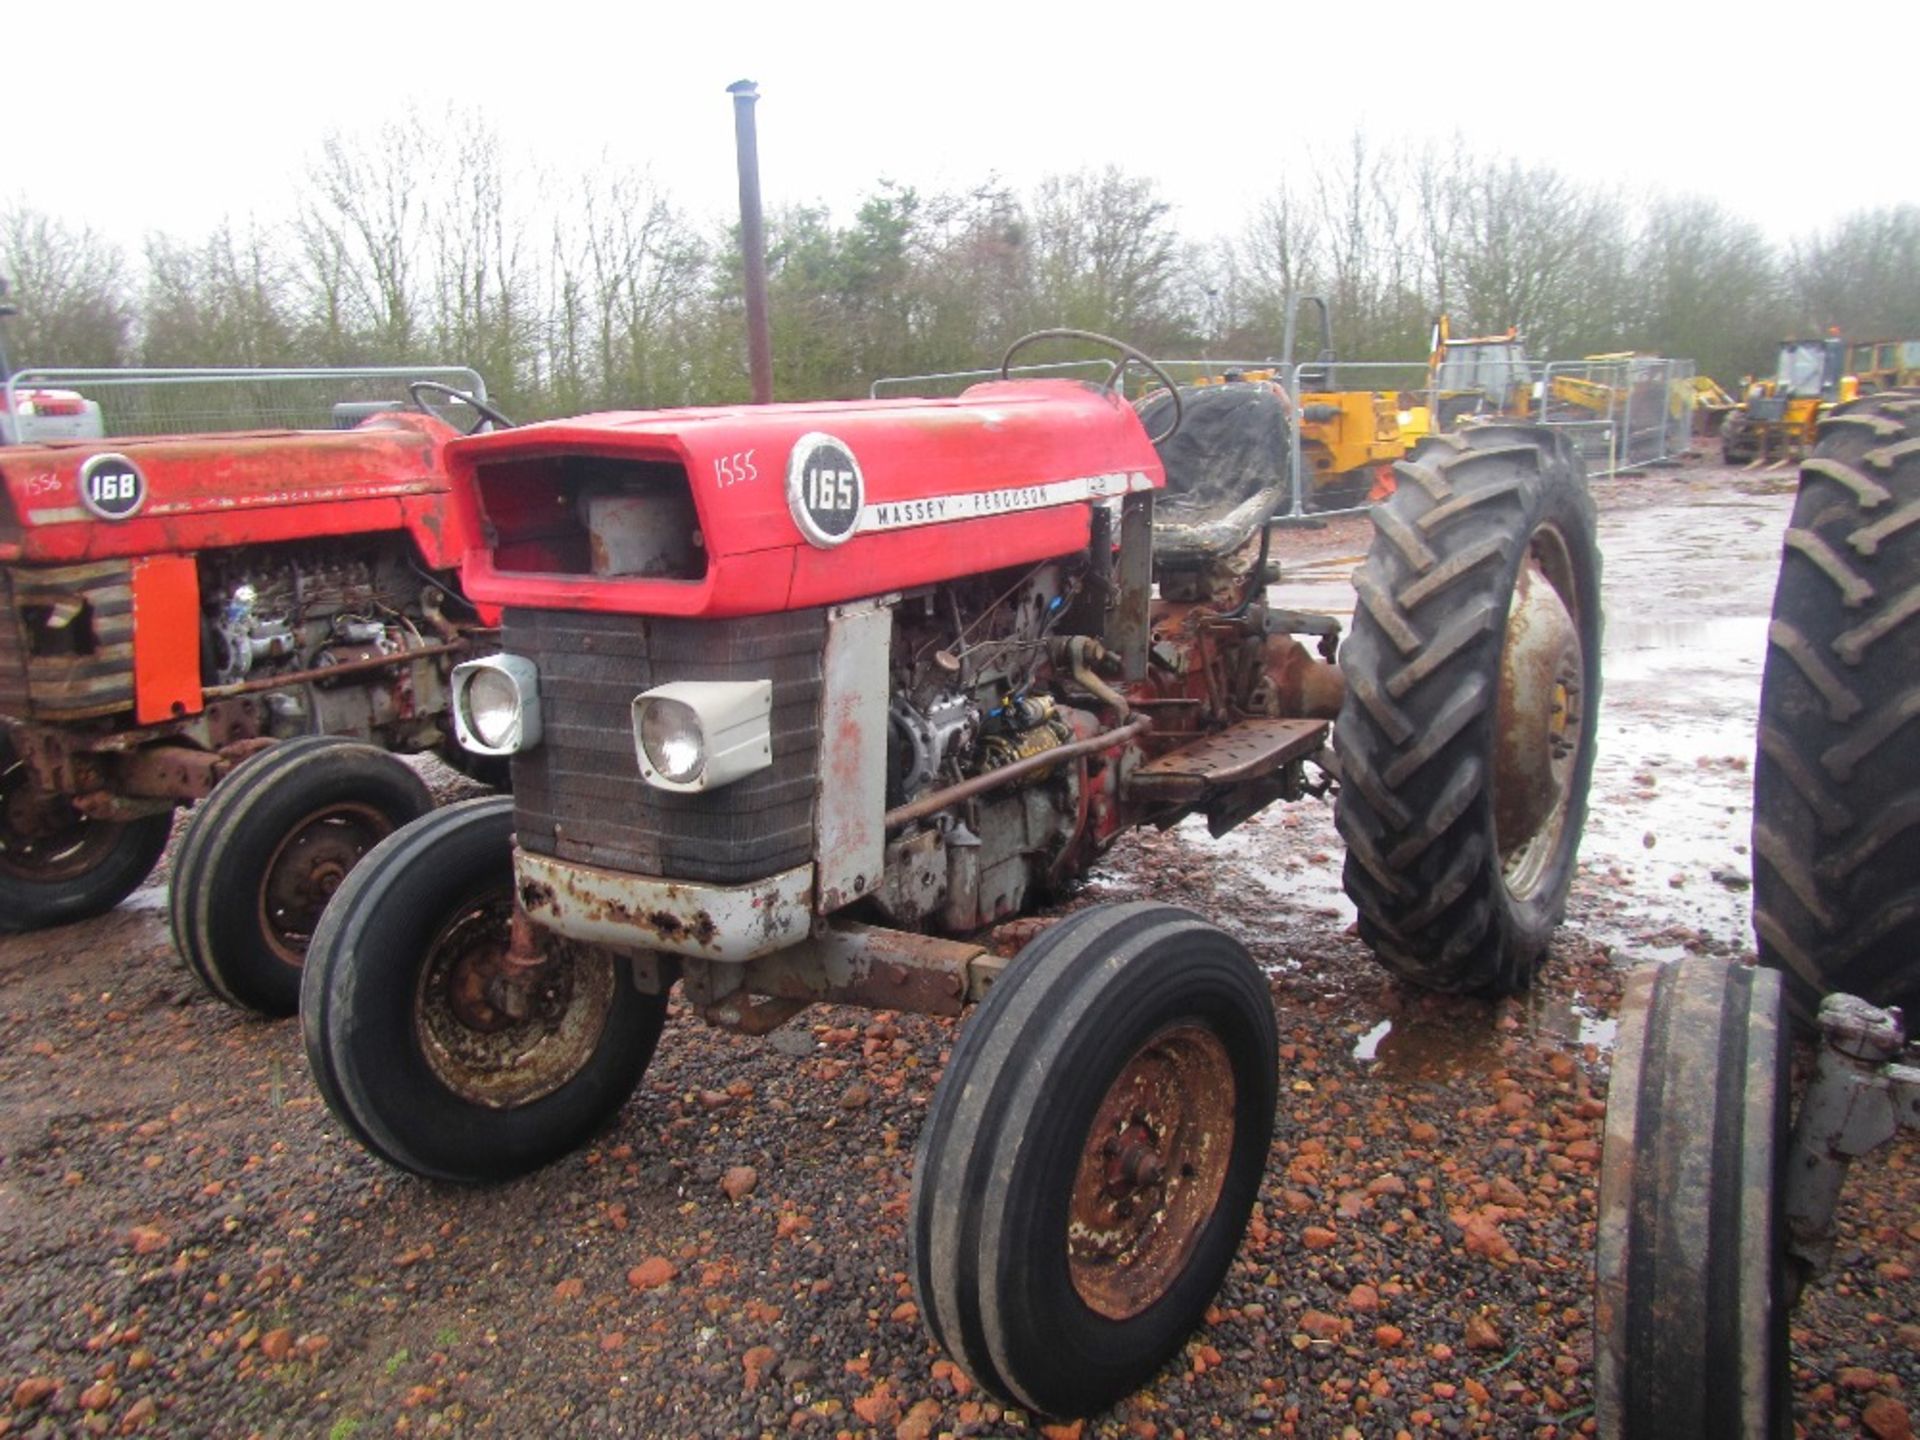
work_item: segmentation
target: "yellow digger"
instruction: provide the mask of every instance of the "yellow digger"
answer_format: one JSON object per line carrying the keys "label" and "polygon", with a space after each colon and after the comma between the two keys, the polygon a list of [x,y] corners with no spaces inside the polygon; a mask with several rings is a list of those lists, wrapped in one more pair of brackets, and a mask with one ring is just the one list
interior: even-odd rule
{"label": "yellow digger", "polygon": [[[1337,372],[1328,306],[1321,296],[1299,295],[1290,306],[1279,365],[1274,369],[1229,371],[1225,382],[1275,382],[1291,373],[1295,378],[1301,474],[1301,496],[1308,509],[1327,511],[1384,499],[1394,488],[1393,467],[1431,427],[1428,409],[1416,393],[1403,391],[1340,390],[1332,388]],[[1318,312],[1322,345],[1313,360],[1294,365],[1296,322],[1301,305],[1312,305]],[[1219,380],[1202,380],[1201,384],[1224,383]]]}
{"label": "yellow digger", "polygon": [[1920,339],[1876,340],[1851,342],[1846,370],[1856,378],[1859,393],[1863,395],[1887,389],[1920,386]]}
{"label": "yellow digger", "polygon": [[1745,383],[1743,398],[1726,417],[1721,432],[1723,462],[1729,465],[1795,461],[1812,449],[1819,420],[1836,405],[1855,399],[1860,389],[1858,378],[1847,370],[1847,343],[1836,334],[1824,338],[1782,341],[1773,377]]}
{"label": "yellow digger", "polygon": [[1430,348],[1429,373],[1433,425],[1439,430],[1452,429],[1469,416],[1495,416],[1524,419],[1533,412],[1535,374],[1516,326],[1502,334],[1465,338],[1452,336],[1449,318],[1443,314],[1434,321]]}

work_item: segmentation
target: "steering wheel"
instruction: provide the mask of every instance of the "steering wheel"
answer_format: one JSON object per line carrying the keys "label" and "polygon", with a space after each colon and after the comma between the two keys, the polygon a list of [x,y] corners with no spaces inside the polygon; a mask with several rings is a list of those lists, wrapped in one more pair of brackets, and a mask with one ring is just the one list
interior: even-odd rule
{"label": "steering wheel", "polygon": [[445,383],[423,379],[408,383],[408,394],[415,404],[428,413],[434,413],[423,397],[423,392],[437,395],[469,407],[477,413],[477,420],[465,433],[476,434],[483,422],[500,429],[516,428],[514,422],[502,412],[487,402]]}
{"label": "steering wheel", "polygon": [[1121,356],[1119,362],[1109,362],[1110,369],[1102,388],[1111,393],[1115,390],[1129,365],[1136,362],[1158,380],[1173,399],[1173,420],[1161,433],[1149,436],[1150,442],[1157,445],[1169,438],[1179,429],[1183,418],[1183,403],[1177,386],[1161,365],[1128,343],[1096,332],[1069,328],[1057,328],[1032,332],[1017,339],[1008,348],[1003,356],[999,372],[1002,379],[1011,378],[1011,363],[1016,353],[1034,343],[1052,339],[1076,339],[1107,347]]}

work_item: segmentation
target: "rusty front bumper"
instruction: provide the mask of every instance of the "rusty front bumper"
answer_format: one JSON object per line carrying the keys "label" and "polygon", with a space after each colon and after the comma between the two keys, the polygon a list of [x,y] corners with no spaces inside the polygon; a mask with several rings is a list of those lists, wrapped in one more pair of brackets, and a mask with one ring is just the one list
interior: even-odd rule
{"label": "rusty front bumper", "polygon": [[667,880],[563,861],[517,848],[515,854],[516,887],[521,907],[537,925],[572,940],[622,949],[655,951],[699,959],[742,962],[779,951],[809,936],[815,871],[811,862],[746,885],[727,886]]}

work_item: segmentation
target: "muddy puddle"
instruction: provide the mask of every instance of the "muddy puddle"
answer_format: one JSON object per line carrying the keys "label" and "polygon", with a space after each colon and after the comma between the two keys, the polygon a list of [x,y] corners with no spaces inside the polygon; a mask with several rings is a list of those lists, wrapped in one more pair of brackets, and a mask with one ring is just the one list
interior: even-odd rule
{"label": "muddy puddle", "polygon": [[[1452,1080],[1466,1074],[1490,1073],[1509,1064],[1508,1041],[1503,1032],[1459,1011],[1475,1006],[1473,1001],[1437,999],[1381,1019],[1355,1034],[1347,1054],[1354,1065],[1383,1080],[1408,1083]],[[1577,995],[1569,999],[1550,997],[1536,991],[1520,1002],[1522,1031],[1530,1042],[1589,1049],[1596,1055],[1611,1053],[1617,1033],[1617,1021]]]}
{"label": "muddy puddle", "polygon": [[1746,951],[1752,945],[1750,897],[1751,768],[1767,628],[1781,541],[1792,496],[1691,492],[1675,504],[1600,515],[1606,625],[1597,759],[1582,855],[1582,874],[1568,917],[1630,960],[1671,958],[1694,948]]}

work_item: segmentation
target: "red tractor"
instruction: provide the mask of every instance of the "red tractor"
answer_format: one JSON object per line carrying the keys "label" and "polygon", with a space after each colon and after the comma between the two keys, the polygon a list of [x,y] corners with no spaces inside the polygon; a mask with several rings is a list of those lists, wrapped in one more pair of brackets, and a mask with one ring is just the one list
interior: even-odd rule
{"label": "red tractor", "polygon": [[[452,705],[463,744],[512,763],[513,796],[449,806],[396,831],[347,878],[315,934],[302,980],[301,1017],[313,1076],[342,1125],[380,1157],[423,1176],[479,1183],[523,1174],[577,1147],[623,1105],[651,1059],[674,983],[711,1024],[759,1034],[820,1001],[974,1018],[960,1034],[919,1138],[909,1224],[919,1307],[940,1343],[998,1396],[1048,1415],[1086,1414],[1137,1387],[1183,1340],[1225,1275],[1264,1176],[1280,1064],[1269,982],[1236,939],[1190,912],[1148,900],[1076,911],[1005,961],[972,936],[1059,895],[1127,828],[1202,815],[1218,835],[1275,801],[1340,787],[1349,885],[1381,959],[1428,986],[1499,991],[1525,986],[1561,913],[1583,820],[1597,700],[1599,600],[1591,505],[1578,464],[1556,436],[1508,425],[1427,440],[1398,471],[1339,670],[1337,622],[1269,606],[1266,521],[1282,489],[1288,404],[1271,386],[1225,384],[1178,392],[1127,347],[1106,386],[1056,380],[987,382],[955,398],[609,414],[456,441],[447,447],[468,595],[505,608],[502,654],[458,667]],[[1118,370],[1138,360],[1167,384],[1138,411],[1117,394]]]}
{"label": "red tractor", "polygon": [[454,567],[475,542],[447,506],[444,449],[459,432],[428,414],[390,413],[352,430],[44,442],[0,448],[0,930],[22,931],[105,912],[142,883],[167,846],[175,807],[200,801],[174,863],[171,903],[174,939],[191,968],[223,999],[270,1014],[293,1013],[303,952],[325,901],[361,853],[432,804],[422,780],[389,753],[450,747],[446,677],[488,619],[461,597]]}

